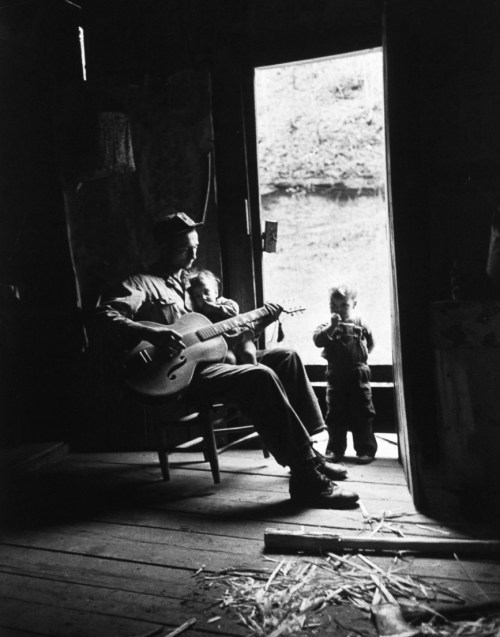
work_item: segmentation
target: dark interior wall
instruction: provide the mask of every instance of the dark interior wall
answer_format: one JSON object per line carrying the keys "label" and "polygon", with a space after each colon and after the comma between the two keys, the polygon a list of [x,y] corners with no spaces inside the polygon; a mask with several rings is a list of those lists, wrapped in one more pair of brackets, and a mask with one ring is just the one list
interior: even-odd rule
{"label": "dark interior wall", "polygon": [[431,223],[431,246],[433,279],[432,292],[433,300],[449,297],[451,264],[455,258],[464,275],[462,296],[468,298],[485,298],[490,291],[485,269],[488,248],[490,218],[500,203],[498,176],[500,156],[500,131],[496,123],[500,91],[498,71],[500,63],[500,44],[497,37],[500,26],[500,5],[493,0],[478,4],[468,1],[457,3],[425,3],[421,23],[428,25],[423,35],[421,73],[425,98],[421,102],[420,116],[423,148],[429,159],[425,164]]}
{"label": "dark interior wall", "polygon": [[[24,296],[44,307],[61,306],[72,307],[74,299],[74,284],[68,257],[61,191],[59,180],[59,161],[56,150],[53,111],[54,90],[60,83],[73,80],[79,71],[79,62],[77,24],[73,10],[68,10],[60,3],[48,2],[35,8],[13,7],[3,10],[0,16],[1,94],[1,182],[2,222],[0,265],[3,281],[11,281],[21,288]],[[58,292],[61,287],[65,291],[61,296]]]}
{"label": "dark interior wall", "polygon": [[229,54],[233,62],[241,64],[245,61],[258,65],[312,58],[380,44],[383,1],[379,0],[317,0],[313,3],[302,0],[211,0],[144,0],[139,3],[128,0],[83,0],[85,20],[89,33],[88,67],[105,75],[114,75],[139,79],[146,73],[156,76],[167,75],[180,69],[207,64],[212,66],[221,55]]}
{"label": "dark interior wall", "polygon": [[49,2],[2,8],[0,19],[0,197],[2,214],[0,218],[1,348],[1,400],[2,442],[32,441],[57,438],[66,434],[69,422],[78,418],[70,395],[79,370],[79,356],[82,344],[82,333],[76,306],[76,290],[67,242],[63,200],[58,174],[58,162],[54,142],[54,126],[52,108],[53,91],[58,82],[74,79],[77,36],[74,10],[59,3]]}
{"label": "dark interior wall", "polygon": [[[498,3],[492,0],[478,4],[473,2],[388,2],[386,16],[389,130],[392,193],[404,379],[410,431],[420,477],[425,482],[431,466],[441,466],[446,459],[439,439],[443,432],[437,405],[444,399],[443,386],[436,379],[432,337],[431,310],[434,302],[452,299],[452,270],[456,261],[460,284],[458,298],[483,302],[491,298],[492,292],[486,269],[491,217],[498,205],[498,166],[500,149],[496,110],[500,94],[498,29],[500,25]],[[455,491],[468,478],[467,464],[457,467],[453,479]],[[446,435],[459,438],[464,432],[451,428]],[[499,360],[496,371],[492,368],[485,373],[498,373]]]}
{"label": "dark interior wall", "polygon": [[[465,298],[485,298],[492,292],[485,270],[488,247],[491,217],[499,203],[498,168],[500,141],[496,118],[500,87],[498,75],[500,49],[497,35],[500,24],[498,3],[493,0],[478,4],[465,0],[461,2],[422,2],[415,6],[405,2],[389,2],[387,6],[387,33],[389,80],[389,128],[394,199],[394,206],[404,212],[396,211],[402,236],[406,232],[400,251],[400,265],[409,271],[414,256],[422,269],[418,277],[422,284],[418,296],[428,301],[451,299],[451,273],[454,259],[468,272],[461,295]],[[408,249],[412,233],[415,237],[414,248]]]}

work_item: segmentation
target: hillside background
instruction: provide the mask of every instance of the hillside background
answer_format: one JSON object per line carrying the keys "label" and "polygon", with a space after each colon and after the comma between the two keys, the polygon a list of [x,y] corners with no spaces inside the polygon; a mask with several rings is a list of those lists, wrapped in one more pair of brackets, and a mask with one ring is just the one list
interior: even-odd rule
{"label": "hillside background", "polygon": [[257,76],[258,114],[259,178],[262,194],[277,189],[299,189],[312,190],[323,187],[356,189],[365,193],[382,192],[385,186],[385,165],[382,54],[377,51],[360,55],[341,57],[329,60],[276,67],[260,71]]}

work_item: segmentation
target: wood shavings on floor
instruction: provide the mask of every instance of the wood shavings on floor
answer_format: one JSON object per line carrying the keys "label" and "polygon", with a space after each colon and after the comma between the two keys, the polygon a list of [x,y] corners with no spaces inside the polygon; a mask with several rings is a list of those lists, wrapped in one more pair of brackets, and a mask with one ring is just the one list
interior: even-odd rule
{"label": "wood shavings on floor", "polygon": [[[402,573],[407,564],[396,559],[386,571],[362,554],[343,556],[329,552],[325,557],[311,558],[289,558],[280,560],[274,568],[254,570],[228,569],[214,573],[199,570],[195,577],[202,580],[207,587],[222,591],[216,602],[220,609],[230,613],[248,630],[248,634],[255,637],[304,634],[308,628],[312,635],[321,624],[318,620],[319,615],[327,606],[350,605],[369,615],[373,606],[380,603],[388,603],[415,608],[421,607],[429,610],[434,603],[464,604],[465,598],[453,590],[420,577]],[[429,634],[444,637],[500,635],[489,631],[494,624],[473,622],[463,628],[464,632],[459,632],[458,623],[438,624],[433,620],[424,625]]]}

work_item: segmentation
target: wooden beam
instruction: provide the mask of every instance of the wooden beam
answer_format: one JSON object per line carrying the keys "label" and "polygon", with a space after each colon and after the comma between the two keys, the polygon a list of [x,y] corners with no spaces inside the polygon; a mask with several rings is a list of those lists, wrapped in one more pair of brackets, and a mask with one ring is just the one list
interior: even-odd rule
{"label": "wooden beam", "polygon": [[388,537],[360,536],[342,536],[326,533],[315,533],[299,531],[288,531],[276,529],[265,529],[264,540],[265,549],[276,552],[291,551],[301,551],[313,553],[348,550],[366,550],[375,552],[400,551],[430,554],[450,554],[457,553],[461,555],[469,554],[478,555],[482,554],[493,555],[500,555],[500,541],[489,539],[468,539]]}
{"label": "wooden beam", "polygon": [[462,605],[440,604],[421,604],[407,600],[403,600],[400,604],[400,609],[405,620],[413,622],[421,622],[428,621],[437,616],[441,616],[450,621],[468,618],[479,617],[484,617],[493,612],[497,612],[500,608],[500,599],[491,599],[485,602],[466,602]]}
{"label": "wooden beam", "polygon": [[215,153],[216,194],[221,250],[223,294],[236,300],[240,306],[240,311],[245,312],[256,307],[255,277],[253,257],[252,232],[248,206],[248,192],[242,96],[242,81],[240,71],[232,51],[221,46],[218,50],[218,62],[212,73],[212,105]]}

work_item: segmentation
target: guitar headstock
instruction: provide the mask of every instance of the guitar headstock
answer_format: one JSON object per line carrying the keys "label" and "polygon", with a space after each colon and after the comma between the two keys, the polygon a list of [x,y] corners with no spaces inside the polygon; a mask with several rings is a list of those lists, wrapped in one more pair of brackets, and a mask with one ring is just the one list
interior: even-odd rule
{"label": "guitar headstock", "polygon": [[278,304],[282,308],[282,312],[289,315],[293,315],[301,313],[305,311],[307,308],[293,299],[287,299],[282,302]]}
{"label": "guitar headstock", "polygon": [[293,316],[293,315],[301,313],[305,311],[306,309],[305,307],[297,306],[298,307],[283,308],[283,312],[289,315]]}

